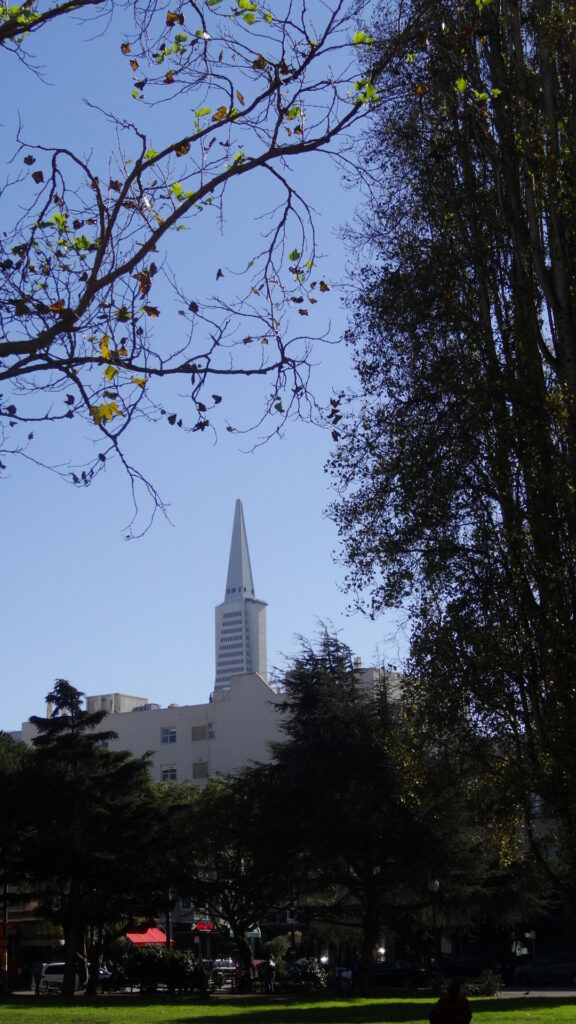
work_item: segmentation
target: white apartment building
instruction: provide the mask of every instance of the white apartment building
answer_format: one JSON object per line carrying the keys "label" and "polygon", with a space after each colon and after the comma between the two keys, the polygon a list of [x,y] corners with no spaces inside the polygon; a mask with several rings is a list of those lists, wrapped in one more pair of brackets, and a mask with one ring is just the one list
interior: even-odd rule
{"label": "white apartment building", "polygon": [[[228,689],[215,692],[207,704],[162,707],[150,703],[145,699],[119,694],[112,694],[87,698],[87,710],[98,710],[111,699],[118,710],[108,713],[102,727],[114,731],[118,736],[107,744],[110,750],[128,750],[136,757],[151,751],[151,774],[155,782],[193,782],[203,787],[209,778],[226,776],[255,761],[264,762],[269,760],[269,742],[281,738],[280,726],[281,714],[274,709],[280,699],[278,692],[255,673],[232,676]],[[30,742],[35,732],[31,723],[24,723],[21,736],[25,742]]]}

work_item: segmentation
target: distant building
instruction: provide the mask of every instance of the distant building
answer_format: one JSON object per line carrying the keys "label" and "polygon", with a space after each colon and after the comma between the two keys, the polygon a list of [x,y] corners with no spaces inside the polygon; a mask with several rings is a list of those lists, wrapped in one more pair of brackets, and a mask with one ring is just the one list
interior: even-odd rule
{"label": "distant building", "polygon": [[216,671],[214,693],[228,688],[232,675],[254,672],[267,680],[266,623],[266,603],[256,599],[241,500],[236,500],[235,511],[224,602],[215,608],[215,657]]}
{"label": "distant building", "polygon": [[[255,594],[242,503],[236,500],[224,601],[215,608],[216,672],[214,690],[205,704],[162,707],[146,698],[116,692],[86,697],[86,708],[88,712],[106,711],[105,727],[118,735],[107,743],[110,750],[127,750],[136,757],[151,751],[151,775],[155,782],[192,782],[202,787],[211,778],[230,775],[252,762],[266,763],[270,757],[270,743],[283,739],[281,716],[276,708],[282,698],[280,689],[267,683],[266,654],[266,603],[255,598]],[[360,659],[355,659],[360,688],[371,694],[386,680],[391,698],[399,697],[399,677],[375,668],[362,669]],[[22,725],[22,739],[29,744],[36,731],[29,722]]]}

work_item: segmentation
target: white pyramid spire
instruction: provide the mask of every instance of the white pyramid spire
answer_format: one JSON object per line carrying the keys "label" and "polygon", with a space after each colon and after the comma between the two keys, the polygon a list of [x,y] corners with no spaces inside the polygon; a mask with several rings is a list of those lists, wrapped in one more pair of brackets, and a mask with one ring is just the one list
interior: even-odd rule
{"label": "white pyramid spire", "polygon": [[243,512],[242,501],[236,501],[224,602],[215,608],[216,674],[214,693],[229,690],[231,675],[256,672],[265,680],[267,675],[266,638],[266,603],[255,598],[254,586]]}
{"label": "white pyramid spire", "polygon": [[227,576],[225,599],[227,603],[238,600],[240,596],[254,598],[254,587],[243,512],[242,502],[239,498],[236,502]]}

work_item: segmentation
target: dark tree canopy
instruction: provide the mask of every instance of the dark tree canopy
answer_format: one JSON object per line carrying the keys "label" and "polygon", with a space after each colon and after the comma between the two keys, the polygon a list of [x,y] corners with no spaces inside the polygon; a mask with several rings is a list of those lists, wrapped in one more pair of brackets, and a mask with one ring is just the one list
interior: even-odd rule
{"label": "dark tree canopy", "polygon": [[463,759],[457,778],[442,750],[421,752],[401,702],[392,698],[387,673],[381,672],[381,686],[367,688],[347,646],[326,632],[315,646],[305,641],[285,674],[285,699],[279,710],[285,715],[285,740],[274,744],[271,764],[246,773],[258,798],[269,806],[269,831],[281,851],[291,850],[294,892],[303,906],[310,896],[309,911],[326,924],[352,922],[361,929],[363,958],[370,962],[385,935],[392,941],[397,929],[405,934],[410,920],[420,929],[430,908],[429,880],[440,878],[442,895],[438,910],[442,920],[453,929],[485,918],[497,891],[512,918],[522,903],[510,866],[520,879],[525,873],[516,849],[505,867],[498,854],[498,834],[487,834],[486,803],[474,793],[474,777]]}
{"label": "dark tree canopy", "polygon": [[[575,22],[572,4],[545,0],[470,0],[442,3],[414,0],[404,5],[401,22],[383,19],[379,32],[388,49],[393,38],[404,51],[382,88],[392,100],[382,111],[371,152],[371,167],[379,183],[360,235],[372,247],[349,335],[359,382],[330,467],[340,493],[331,510],[341,534],[350,585],[373,615],[386,607],[404,605],[411,611],[413,689],[440,733],[447,728],[496,737],[493,782],[514,793],[536,851],[552,875],[559,873],[570,891],[576,878],[575,728],[576,724],[576,295],[573,287],[576,253],[576,132]],[[535,810],[550,818],[544,842],[534,823]]]}

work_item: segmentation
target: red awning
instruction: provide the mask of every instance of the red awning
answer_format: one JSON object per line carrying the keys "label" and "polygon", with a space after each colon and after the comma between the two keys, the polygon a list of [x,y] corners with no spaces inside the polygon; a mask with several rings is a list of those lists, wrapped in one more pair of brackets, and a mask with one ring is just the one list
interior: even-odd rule
{"label": "red awning", "polygon": [[150,927],[144,931],[126,933],[126,936],[132,944],[140,946],[145,945],[153,945],[160,944],[165,945],[166,941],[166,936],[164,932],[157,928]]}

